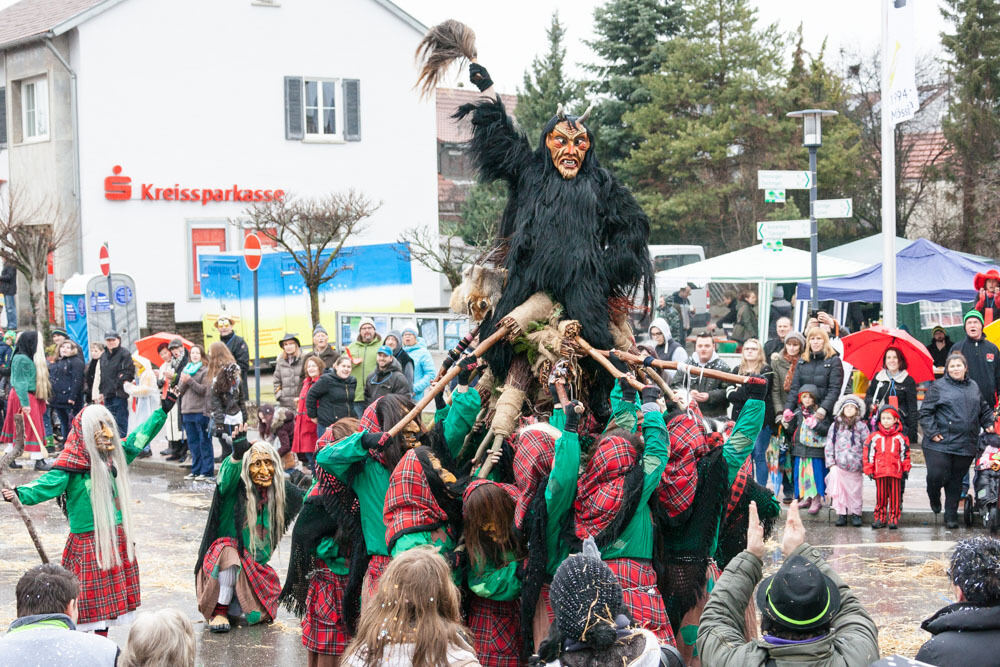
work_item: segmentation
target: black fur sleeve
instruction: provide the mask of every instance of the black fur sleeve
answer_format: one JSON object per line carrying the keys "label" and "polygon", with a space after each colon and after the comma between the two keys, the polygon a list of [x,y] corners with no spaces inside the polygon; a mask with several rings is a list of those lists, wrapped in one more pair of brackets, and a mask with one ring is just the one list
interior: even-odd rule
{"label": "black fur sleeve", "polygon": [[531,158],[531,151],[526,137],[506,112],[502,100],[498,97],[461,105],[452,117],[461,120],[470,115],[473,128],[473,136],[469,144],[470,154],[482,180],[487,182],[502,179],[511,184],[516,183],[522,168]]}
{"label": "black fur sleeve", "polygon": [[604,188],[606,195],[604,199],[606,210],[603,244],[605,248],[604,258],[609,284],[615,296],[629,295],[637,288],[642,289],[643,301],[646,305],[651,305],[653,296],[653,269],[648,248],[650,229],[649,220],[629,190],[606,173],[608,180]]}

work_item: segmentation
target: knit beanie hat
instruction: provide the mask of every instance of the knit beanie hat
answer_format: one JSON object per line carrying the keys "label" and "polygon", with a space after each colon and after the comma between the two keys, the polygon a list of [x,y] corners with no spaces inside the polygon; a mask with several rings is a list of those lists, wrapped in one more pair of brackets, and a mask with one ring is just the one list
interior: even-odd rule
{"label": "knit beanie hat", "polygon": [[324,328],[322,324],[317,324],[314,329],[312,333],[313,337],[314,336],[319,333],[325,334],[328,335],[328,331]]}
{"label": "knit beanie hat", "polygon": [[963,322],[971,318],[975,318],[979,320],[984,325],[984,318],[982,314],[977,310],[970,310],[964,315]]}
{"label": "knit beanie hat", "polygon": [[613,572],[602,559],[592,537],[584,541],[584,553],[569,556],[557,569],[550,587],[550,601],[558,629],[565,639],[591,644],[598,648],[609,646],[617,639],[616,618],[622,613],[624,608],[622,588]]}
{"label": "knit beanie hat", "polygon": [[784,344],[786,344],[791,340],[797,340],[800,344],[800,349],[804,349],[806,345],[806,339],[802,334],[798,332],[793,331],[788,333],[783,341]]}

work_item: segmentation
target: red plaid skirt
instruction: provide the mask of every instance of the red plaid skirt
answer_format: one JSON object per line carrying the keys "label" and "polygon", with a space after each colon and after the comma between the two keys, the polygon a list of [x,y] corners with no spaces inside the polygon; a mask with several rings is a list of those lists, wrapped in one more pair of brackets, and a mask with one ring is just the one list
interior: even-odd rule
{"label": "red plaid skirt", "polygon": [[240,552],[236,540],[230,537],[223,537],[215,540],[206,552],[202,566],[203,571],[210,576],[216,576],[215,571],[216,564],[225,548],[230,547],[237,551],[242,569],[242,574],[246,576],[255,597],[260,603],[272,620],[276,617],[279,596],[282,587],[280,579],[274,569],[268,565],[258,563],[250,557],[248,552]]}
{"label": "red plaid skirt", "polygon": [[476,654],[483,667],[518,667],[522,643],[520,628],[520,606],[518,600],[508,601],[496,601],[471,595],[468,619],[468,627],[472,634],[472,642]]}
{"label": "red plaid skirt", "polygon": [[623,590],[625,603],[635,622],[655,634],[661,643],[676,645],[675,639],[665,609],[661,594],[657,586],[657,578],[654,570],[649,562],[625,558],[605,560],[617,578]]}
{"label": "red plaid skirt", "polygon": [[335,574],[327,568],[314,570],[310,582],[306,600],[306,612],[301,623],[303,645],[312,652],[338,656],[342,654],[351,638],[346,628],[341,614],[344,592],[347,585],[348,576]]}
{"label": "red plaid skirt", "polygon": [[99,569],[94,532],[71,533],[65,546],[62,559],[62,566],[74,573],[79,581],[80,593],[77,600],[80,624],[106,620],[111,620],[137,609],[140,604],[139,572],[137,562],[128,560],[126,539],[122,526],[117,525],[117,537],[122,565],[106,570]]}
{"label": "red plaid skirt", "polygon": [[364,599],[368,600],[376,593],[378,581],[387,568],[392,559],[388,556],[382,555],[376,555],[371,556],[366,574],[363,581]]}

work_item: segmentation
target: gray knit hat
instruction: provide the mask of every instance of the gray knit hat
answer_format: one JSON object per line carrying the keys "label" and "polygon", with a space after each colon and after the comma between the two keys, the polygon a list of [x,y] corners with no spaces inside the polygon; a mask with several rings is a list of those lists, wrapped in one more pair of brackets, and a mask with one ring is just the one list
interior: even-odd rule
{"label": "gray knit hat", "polygon": [[865,405],[862,399],[853,394],[846,394],[837,401],[834,407],[834,416],[839,416],[846,405],[851,404],[855,405],[858,415],[863,415],[865,411]]}
{"label": "gray knit hat", "polygon": [[800,333],[795,331],[790,331],[784,339],[783,344],[787,344],[789,340],[798,340],[800,344],[800,348],[804,350],[806,345],[806,340],[804,336]]}
{"label": "gray knit hat", "polygon": [[592,538],[588,538],[584,544],[584,552],[567,557],[555,572],[550,589],[550,600],[557,627],[563,637],[585,643],[597,625],[614,628],[616,618],[624,609],[623,592],[617,578],[610,568],[602,559]]}

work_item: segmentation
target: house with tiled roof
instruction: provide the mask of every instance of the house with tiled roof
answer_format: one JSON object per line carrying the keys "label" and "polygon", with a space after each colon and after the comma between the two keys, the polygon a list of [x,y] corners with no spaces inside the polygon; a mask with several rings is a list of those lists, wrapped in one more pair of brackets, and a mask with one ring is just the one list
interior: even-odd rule
{"label": "house with tiled roof", "polygon": [[[436,92],[437,145],[438,167],[438,202],[439,214],[442,221],[453,222],[461,219],[461,210],[469,190],[475,181],[476,174],[463,145],[471,139],[471,121],[467,118],[460,122],[451,117],[460,105],[476,101],[481,95],[477,90],[470,88],[438,88]],[[516,114],[517,95],[500,94],[509,113]]]}
{"label": "house with tiled roof", "polygon": [[[51,201],[76,221],[76,240],[54,254],[55,292],[73,273],[97,274],[100,245],[110,243],[113,270],[133,276],[141,326],[146,325],[145,303],[173,303],[177,321],[201,320],[204,308],[200,287],[199,254],[241,249],[244,231],[231,222],[243,216],[249,204],[278,194],[316,197],[353,188],[381,205],[353,244],[394,244],[405,229],[438,221],[434,100],[421,100],[416,92],[413,53],[427,28],[389,0],[170,0],[22,0],[0,12],[0,179],[9,179],[10,187]],[[440,278],[417,262],[409,263],[410,285],[396,300],[416,308],[441,306]],[[391,310],[374,298],[365,303],[323,303],[323,310]],[[274,323],[279,335],[291,322]]]}

